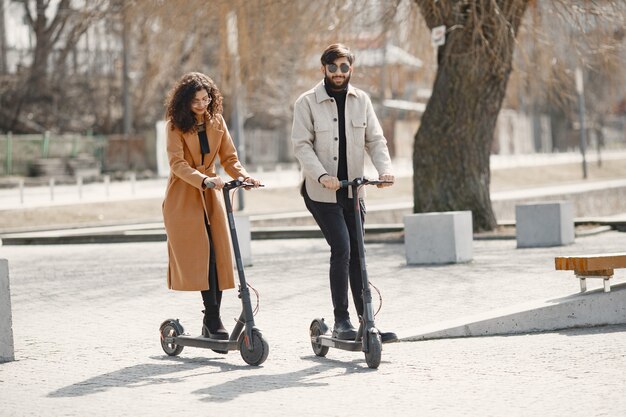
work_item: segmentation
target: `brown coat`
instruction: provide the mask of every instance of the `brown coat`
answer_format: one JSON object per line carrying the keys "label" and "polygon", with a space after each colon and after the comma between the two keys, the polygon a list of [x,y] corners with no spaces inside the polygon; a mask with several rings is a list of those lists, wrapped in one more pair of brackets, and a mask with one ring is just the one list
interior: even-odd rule
{"label": "brown coat", "polygon": [[231,177],[236,178],[249,176],[238,160],[235,147],[222,115],[217,115],[212,120],[206,119],[206,128],[210,152],[205,155],[205,162],[203,166],[198,134],[194,132],[184,133],[171,125],[171,120],[166,123],[167,149],[170,167],[170,174],[162,208],[167,239],[169,260],[167,280],[169,288],[175,290],[196,291],[207,290],[209,286],[209,241],[204,221],[205,213],[209,220],[216,258],[218,275],[218,283],[220,290],[234,288],[233,259],[228,224],[222,192],[212,189],[202,190],[203,178],[216,176],[215,165],[218,156],[220,164]]}

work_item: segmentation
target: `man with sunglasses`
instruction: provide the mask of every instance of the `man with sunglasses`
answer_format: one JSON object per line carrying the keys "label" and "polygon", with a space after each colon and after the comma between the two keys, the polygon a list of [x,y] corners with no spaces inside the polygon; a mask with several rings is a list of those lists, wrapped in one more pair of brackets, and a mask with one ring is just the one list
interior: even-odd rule
{"label": "man with sunglasses", "polygon": [[[302,94],[295,103],[292,136],[294,154],[300,163],[304,179],[301,190],[307,208],[314,217],[330,247],[330,287],[334,313],[333,337],[345,340],[354,340],[357,332],[350,320],[348,309],[348,287],[350,287],[358,316],[363,315],[362,283],[352,196],[349,188],[340,188],[340,181],[363,177],[366,151],[379,174],[379,179],[391,182],[378,187],[393,185],[394,177],[391,173],[391,161],[383,132],[368,95],[350,84],[350,79],[353,71],[354,55],[344,44],[332,44],[326,48],[321,57],[321,71],[325,78],[312,89]],[[390,332],[380,332],[383,343],[396,342],[397,336]],[[361,217],[364,221],[365,209],[361,200]]]}

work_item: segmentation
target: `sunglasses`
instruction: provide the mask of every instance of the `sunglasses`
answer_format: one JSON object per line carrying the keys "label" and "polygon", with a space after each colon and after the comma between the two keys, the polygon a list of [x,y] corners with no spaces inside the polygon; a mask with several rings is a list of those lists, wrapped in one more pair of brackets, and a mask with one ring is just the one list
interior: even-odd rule
{"label": "sunglasses", "polygon": [[211,103],[212,100],[211,96],[207,96],[199,100],[197,99],[193,99],[191,102],[192,106],[197,107],[201,105],[206,105],[210,103]]}
{"label": "sunglasses", "polygon": [[337,65],[333,63],[334,64],[329,64],[328,63],[327,68],[330,73],[336,73],[339,68],[343,74],[348,73],[350,70],[350,65],[343,63],[338,66]]}

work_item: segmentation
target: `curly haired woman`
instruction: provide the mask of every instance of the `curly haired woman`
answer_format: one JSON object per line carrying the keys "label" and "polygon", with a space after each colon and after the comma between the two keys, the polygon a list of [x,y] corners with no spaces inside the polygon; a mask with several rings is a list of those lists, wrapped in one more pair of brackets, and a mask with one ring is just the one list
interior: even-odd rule
{"label": "curly haired woman", "polygon": [[[233,262],[230,245],[227,216],[221,191],[225,181],[217,175],[215,164],[217,159],[227,174],[234,178],[242,177],[256,186],[261,185],[258,180],[250,177],[239,161],[235,147],[222,115],[222,97],[215,83],[206,75],[194,71],[183,76],[170,91],[166,103],[166,118],[167,150],[170,172],[163,205],[164,226],[166,230],[169,261],[168,268],[168,287],[173,290],[200,291],[204,305],[203,336],[223,340],[228,339],[228,333],[223,326],[220,316],[220,308],[223,290],[234,288]],[[206,187],[210,181],[215,187]]]}

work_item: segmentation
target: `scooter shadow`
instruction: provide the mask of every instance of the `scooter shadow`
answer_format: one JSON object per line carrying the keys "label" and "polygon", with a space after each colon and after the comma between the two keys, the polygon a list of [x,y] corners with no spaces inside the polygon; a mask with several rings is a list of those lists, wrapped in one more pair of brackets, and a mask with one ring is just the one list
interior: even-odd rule
{"label": "scooter shadow", "polygon": [[[278,374],[269,374],[244,376],[236,379],[195,391],[192,393],[203,397],[199,401],[210,402],[229,402],[247,394],[259,393],[288,388],[303,387],[307,388],[328,386],[329,382],[322,381],[347,375],[371,372],[376,370],[363,367],[363,360],[355,360],[347,362],[312,356],[307,356],[300,359],[315,362],[314,366],[296,370],[296,371]],[[339,375],[335,374],[330,375],[325,372],[344,367],[345,372]]]}
{"label": "scooter shadow", "polygon": [[[179,383],[189,378],[250,368],[248,365],[236,365],[219,361],[223,356],[217,357],[198,357],[192,358],[184,357],[154,356],[150,359],[162,361],[159,363],[147,363],[135,365],[93,377],[83,381],[61,388],[48,394],[48,397],[56,398],[65,397],[77,397],[99,393],[114,388],[134,388],[157,384],[166,384]],[[173,376],[172,374],[210,367],[208,371],[189,375]]]}
{"label": "scooter shadow", "polygon": [[[262,369],[243,364],[237,365],[221,361],[224,356],[214,357],[184,357],[154,356],[150,358],[160,362],[139,364],[102,374],[51,392],[46,396],[53,398],[78,397],[100,393],[116,388],[135,388],[159,384],[172,384],[181,383],[191,378],[242,370]],[[314,366],[279,374],[260,374],[256,373],[191,392],[201,397],[199,401],[212,402],[226,402],[234,400],[243,395],[293,387],[314,387],[325,386],[330,383],[321,381],[357,373],[375,372],[364,365],[362,358],[347,362],[314,356],[305,356],[300,359],[315,362]],[[325,373],[343,367],[344,373],[329,375]],[[197,370],[202,368],[203,371],[177,376],[173,374]]]}

